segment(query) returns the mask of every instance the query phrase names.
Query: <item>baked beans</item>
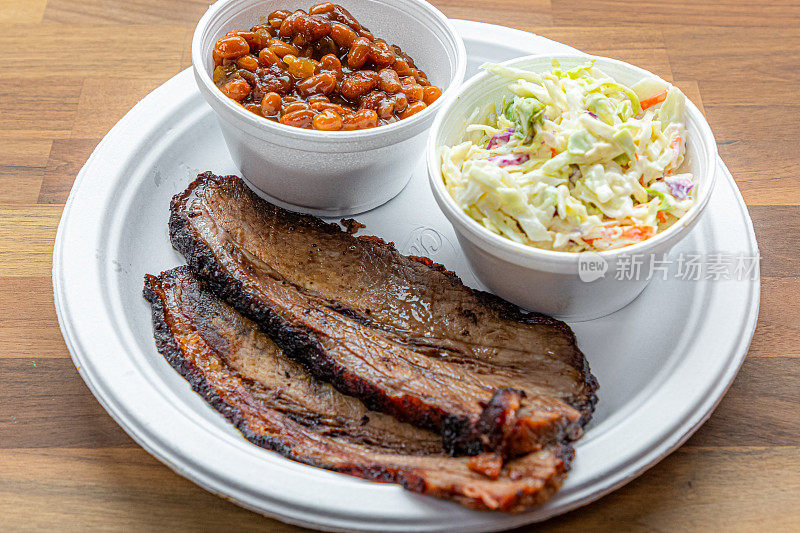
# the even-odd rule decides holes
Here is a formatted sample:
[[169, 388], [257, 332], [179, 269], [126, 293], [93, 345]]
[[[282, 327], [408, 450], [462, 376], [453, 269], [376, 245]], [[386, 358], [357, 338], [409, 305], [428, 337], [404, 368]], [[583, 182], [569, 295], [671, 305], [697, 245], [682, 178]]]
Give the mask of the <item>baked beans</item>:
[[277, 10], [262, 18], [262, 22], [248, 30], [231, 31], [217, 41], [212, 52], [215, 65], [213, 81], [225, 95], [259, 116], [291, 126], [326, 131], [353, 130], [371, 128], [392, 123], [420, 112], [441, 96], [442, 90], [428, 82], [427, 74], [417, 68], [413, 60], [397, 46], [388, 44], [364, 27], [343, 7], [329, 2], [313, 5], [308, 12]]

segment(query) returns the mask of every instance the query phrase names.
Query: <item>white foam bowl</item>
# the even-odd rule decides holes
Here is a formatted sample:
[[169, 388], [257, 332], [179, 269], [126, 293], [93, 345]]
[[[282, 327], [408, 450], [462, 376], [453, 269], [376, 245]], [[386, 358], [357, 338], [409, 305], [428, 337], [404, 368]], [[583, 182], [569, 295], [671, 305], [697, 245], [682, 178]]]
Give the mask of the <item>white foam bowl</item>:
[[367, 130], [327, 132], [295, 128], [265, 119], [245, 109], [224, 95], [214, 84], [212, 78], [214, 67], [211, 52], [216, 41], [228, 31], [249, 28], [259, 23], [259, 18], [279, 9], [307, 9], [317, 2], [313, 0], [220, 0], [211, 6], [196, 27], [192, 44], [192, 59], [195, 78], [202, 95], [215, 112], [232, 158], [249, 184], [263, 195], [283, 206], [324, 216], [336, 216], [366, 211], [387, 202], [403, 189], [425, 148], [426, 135], [438, 110], [463, 80], [466, 66], [466, 54], [462, 38], [443, 14], [424, 0], [341, 0], [340, 4], [350, 11], [357, 20], [388, 42], [400, 46], [443, 92], [442, 97], [420, 113], [392, 124]]
[[[427, 163], [430, 183], [435, 199], [454, 229], [464, 253], [476, 275], [488, 288], [500, 296], [525, 308], [574, 321], [594, 319], [617, 311], [635, 299], [648, 284], [649, 261], [660, 259], [691, 231], [706, 207], [716, 179], [717, 159], [716, 143], [710, 128], [699, 109], [687, 99], [686, 122], [688, 133], [686, 159], [681, 169], [694, 175], [696, 183], [696, 204], [679, 220], [666, 230], [643, 242], [619, 249], [595, 253], [574, 253], [544, 250], [516, 243], [488, 230], [461, 210], [445, 188], [441, 172], [439, 148], [462, 142], [468, 116], [479, 106], [502, 101], [503, 96], [510, 94], [506, 87], [511, 82], [484, 71], [470, 78], [452, 99], [446, 101], [434, 123], [428, 140]], [[555, 58], [565, 68], [576, 66], [592, 58], [600, 69], [618, 81], [630, 85], [646, 77], [658, 78], [650, 72], [618, 60], [577, 54], [569, 56], [528, 56], [510, 60], [502, 64], [539, 72], [549, 71]], [[623, 266], [637, 260], [642, 262], [641, 275], [636, 279], [617, 279], [617, 272], [627, 272]], [[587, 283], [589, 269], [605, 266], [604, 276]], [[583, 269], [584, 276], [579, 276], [579, 268]]]

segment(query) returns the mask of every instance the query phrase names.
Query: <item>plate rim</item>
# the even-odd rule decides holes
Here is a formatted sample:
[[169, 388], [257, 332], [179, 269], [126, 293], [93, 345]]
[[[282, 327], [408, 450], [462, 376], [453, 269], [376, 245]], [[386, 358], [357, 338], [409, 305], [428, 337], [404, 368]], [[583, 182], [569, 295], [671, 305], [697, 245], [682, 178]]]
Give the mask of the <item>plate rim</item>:
[[[97, 400], [119, 425], [145, 450], [182, 476], [187, 478], [211, 492], [230, 499], [206, 479], [201, 479], [196, 472], [189, 472], [179, 462], [165, 456], [164, 452], [138, 434], [136, 428], [129, 426], [127, 421], [109, 405], [111, 401], [100, 393], [82, 360], [80, 342], [75, 338], [71, 323], [66, 315], [62, 281], [59, 276], [61, 270], [64, 236], [75, 194], [104, 146], [109, 144], [135, 113], [141, 102], [124, 116], [98, 145], [77, 176], [60, 220], [53, 253], [53, 280], [54, 300], [60, 327], [74, 364]], [[734, 351], [738, 354], [726, 368], [724, 377], [714, 388], [715, 393], [708, 396], [711, 401], [694, 411], [702, 416], [691, 416], [688, 429], [682, 429], [688, 424], [681, 424], [681, 436], [665, 448], [661, 445], [657, 446], [639, 460], [631, 464], [634, 468], [619, 477], [616, 482], [577, 500], [565, 508], [556, 508], [535, 518], [518, 515], [522, 520], [484, 521], [462, 529], [472, 531], [512, 527], [545, 519], [564, 513], [592, 502], [632, 480], [683, 444], [713, 412], [735, 377], [745, 358], [756, 324], [760, 299], [760, 273], [751, 285], [750, 313], [735, 345]], [[537, 35], [515, 29], [473, 21], [453, 20], [460, 31], [471, 26], [485, 29], [486, 33], [503, 32], [526, 41], [541, 40], [551, 43], [555, 42]], [[338, 530], [345, 526], [327, 526], [319, 522], [305, 520], [274, 511], [252, 506], [240, 500], [235, 500], [237, 504], [263, 514], [276, 517], [286, 522], [323, 529]], [[724, 163], [719, 158], [718, 163], [731, 183], [738, 204], [749, 232], [748, 236], [756, 253], [758, 249], [752, 224], [742, 197]], [[185, 69], [150, 93], [142, 102], [189, 73], [191, 69]]]

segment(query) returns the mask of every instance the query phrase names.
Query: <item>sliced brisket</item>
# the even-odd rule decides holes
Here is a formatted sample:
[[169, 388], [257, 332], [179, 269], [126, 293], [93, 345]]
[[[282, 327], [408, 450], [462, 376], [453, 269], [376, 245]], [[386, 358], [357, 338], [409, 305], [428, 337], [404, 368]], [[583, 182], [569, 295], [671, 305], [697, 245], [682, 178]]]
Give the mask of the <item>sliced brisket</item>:
[[443, 455], [438, 435], [399, 422], [381, 413], [369, 411], [356, 399], [341, 394], [328, 384], [319, 382], [301, 365], [283, 356], [279, 348], [251, 322], [214, 296], [185, 266], [158, 275], [145, 277], [144, 295], [151, 304], [157, 348], [177, 371], [216, 409], [232, 422], [249, 441], [300, 462], [372, 480], [399, 484], [412, 491], [456, 501], [470, 508], [515, 512], [546, 501], [559, 489], [573, 456], [571, 447], [555, 445], [502, 464], [487, 455], [471, 458], [454, 458]]
[[170, 223], [171, 240], [197, 274], [209, 281], [212, 289], [260, 326], [291, 357], [303, 363], [316, 377], [330, 382], [341, 391], [362, 399], [369, 407], [418, 426], [440, 432], [448, 452], [473, 454], [497, 450], [512, 456], [535, 450], [551, 442], [579, 437], [595, 406], [597, 385], [568, 325], [541, 315], [525, 313], [493, 295], [465, 287], [456, 276], [428, 260], [405, 257], [377, 237], [359, 238], [319, 219], [286, 211], [260, 199], [237, 177], [218, 177], [206, 172], [172, 201]]

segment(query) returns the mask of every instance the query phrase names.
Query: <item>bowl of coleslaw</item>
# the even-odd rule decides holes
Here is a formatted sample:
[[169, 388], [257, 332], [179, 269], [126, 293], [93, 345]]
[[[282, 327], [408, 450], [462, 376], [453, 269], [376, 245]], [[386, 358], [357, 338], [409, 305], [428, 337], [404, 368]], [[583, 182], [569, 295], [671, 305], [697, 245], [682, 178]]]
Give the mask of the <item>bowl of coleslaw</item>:
[[[575, 54], [571, 56], [529, 56], [483, 66], [482, 71], [467, 81], [439, 112], [429, 136], [427, 158], [430, 183], [436, 201], [452, 225], [473, 271], [493, 292], [525, 308], [572, 320], [587, 320], [615, 312], [634, 300], [649, 283], [648, 266], [659, 260], [691, 231], [707, 205], [716, 177], [716, 144], [710, 128], [698, 108], [676, 87], [648, 71], [614, 59]], [[618, 275], [621, 266], [633, 262], [643, 265], [639, 275]]]

